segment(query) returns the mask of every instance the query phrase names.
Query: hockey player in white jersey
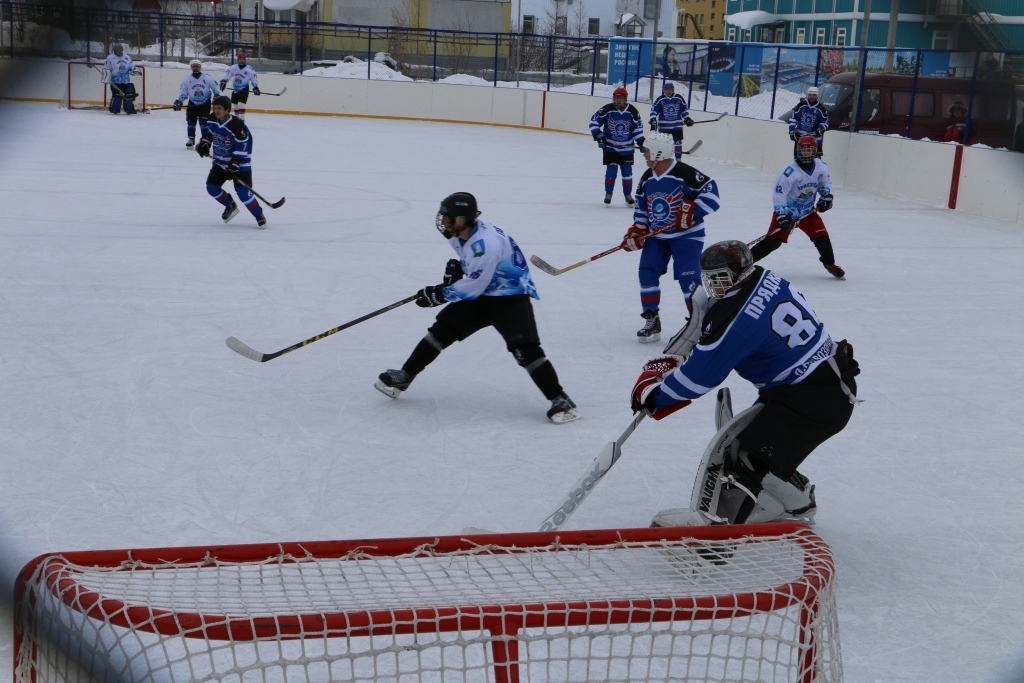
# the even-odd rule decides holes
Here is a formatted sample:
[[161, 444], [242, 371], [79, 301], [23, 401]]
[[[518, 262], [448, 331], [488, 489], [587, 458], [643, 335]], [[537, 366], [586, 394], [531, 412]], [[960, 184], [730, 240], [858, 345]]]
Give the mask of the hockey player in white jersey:
[[137, 96], [137, 91], [131, 80], [131, 75], [137, 71], [132, 60], [124, 51], [122, 44], [113, 44], [112, 53], [106, 58], [103, 68], [110, 87], [110, 100], [109, 111], [114, 114], [119, 114], [123, 106], [125, 113], [130, 115], [137, 113], [134, 102]]
[[576, 406], [563, 390], [553, 366], [542, 349], [530, 298], [539, 298], [524, 255], [514, 240], [498, 227], [477, 218], [480, 214], [475, 197], [471, 193], [457, 192], [443, 199], [435, 220], [437, 229], [446, 238], [459, 257], [447, 263], [443, 284], [422, 288], [415, 303], [422, 307], [445, 306], [400, 370], [390, 369], [381, 374], [375, 388], [394, 399], [407, 390], [414, 379], [449, 346], [487, 327], [494, 327], [503, 337], [510, 352], [551, 404], [546, 416], [554, 423], [568, 422], [580, 418]]
[[851, 417], [856, 398], [858, 366], [846, 341], [834, 342], [805, 298], [783, 278], [754, 264], [748, 246], [736, 240], [714, 244], [701, 255], [702, 282], [707, 298], [694, 298], [694, 315], [677, 339], [682, 343], [668, 350], [678, 354], [649, 362], [630, 394], [633, 412], [644, 410], [658, 421], [682, 408], [722, 383], [732, 370], [758, 388], [759, 395], [750, 419], [731, 442], [720, 475], [708, 480], [707, 507], [697, 510], [699, 523], [745, 523], [763, 491], [768, 485], [787, 513], [814, 514], [813, 487], [796, 469], [817, 446], [843, 429]]
[[197, 121], [200, 128], [201, 136], [207, 136], [207, 123], [211, 114], [211, 105], [212, 99], [220, 94], [220, 89], [217, 81], [210, 76], [202, 72], [202, 62], [194, 58], [190, 63], [191, 73], [181, 81], [179, 98], [173, 103], [173, 111], [180, 111], [184, 103], [188, 102], [186, 113], [188, 139], [186, 143], [186, 148], [191, 149], [195, 146], [195, 134]]
[[805, 233], [817, 249], [821, 263], [830, 274], [839, 279], [845, 279], [845, 271], [836, 264], [832, 242], [820, 215], [832, 208], [834, 199], [832, 193], [830, 176], [827, 164], [816, 156], [817, 145], [813, 137], [805, 136], [799, 140], [796, 159], [786, 166], [776, 179], [773, 196], [774, 212], [767, 234], [752, 246], [753, 261], [758, 262], [787, 242], [793, 229], [798, 228]]
[[244, 121], [247, 102], [251, 85], [253, 95], [261, 96], [257, 75], [251, 66], [247, 65], [247, 55], [243, 52], [238, 52], [236, 56], [237, 63], [229, 67], [219, 85], [222, 92], [226, 92], [230, 86], [232, 103], [234, 111], [233, 115]]

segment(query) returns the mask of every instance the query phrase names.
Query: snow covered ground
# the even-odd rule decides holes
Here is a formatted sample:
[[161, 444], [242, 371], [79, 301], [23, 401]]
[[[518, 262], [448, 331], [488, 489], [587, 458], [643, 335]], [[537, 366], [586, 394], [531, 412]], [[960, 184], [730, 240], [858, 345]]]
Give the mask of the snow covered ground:
[[[256, 188], [270, 199], [289, 198], [262, 232], [245, 211], [227, 226], [203, 185], [208, 163], [184, 149], [185, 120], [169, 110], [136, 117], [59, 110], [52, 105], [0, 102], [0, 492], [0, 671], [11, 669], [10, 593], [17, 570], [36, 554], [66, 550], [453, 534], [470, 525], [502, 531], [533, 531], [604, 445], [630, 422], [629, 391], [644, 361], [659, 350], [634, 341], [640, 323], [635, 254], [618, 253], [557, 278], [534, 272], [543, 299], [535, 307], [544, 348], [585, 417], [562, 427], [545, 421], [547, 403], [490, 330], [448, 349], [397, 402], [371, 388], [378, 372], [401, 365], [434, 316], [410, 304], [268, 363], [259, 365], [228, 350], [223, 340], [231, 334], [262, 351], [277, 350], [403, 298], [440, 278], [451, 251], [433, 227], [438, 201], [455, 190], [474, 192], [486, 218], [510, 232], [526, 252], [563, 266], [615, 245], [632, 219], [617, 190], [612, 207], [604, 207], [600, 153], [586, 137], [517, 129], [344, 118], [252, 115]], [[836, 281], [821, 268], [812, 245], [800, 234], [765, 262], [800, 287], [836, 339], [850, 338], [863, 369], [860, 404], [848, 428], [815, 452], [801, 469], [818, 485], [818, 530], [838, 559], [840, 620], [846, 678], [850, 683], [1024, 681], [1011, 663], [1024, 655], [1024, 474], [1021, 446], [1024, 233], [1020, 226], [840, 189], [826, 221], [848, 281]], [[645, 527], [656, 510], [685, 504], [702, 450], [713, 432], [710, 396], [662, 422], [645, 421], [627, 443], [624, 457], [567, 525], [572, 528]], [[693, 164], [719, 181], [724, 208], [708, 222], [709, 240], [757, 237], [769, 222], [772, 175], [694, 157]], [[673, 331], [685, 320], [681, 295], [666, 277], [662, 320]], [[753, 400], [754, 389], [734, 376], [728, 381], [738, 410]]]

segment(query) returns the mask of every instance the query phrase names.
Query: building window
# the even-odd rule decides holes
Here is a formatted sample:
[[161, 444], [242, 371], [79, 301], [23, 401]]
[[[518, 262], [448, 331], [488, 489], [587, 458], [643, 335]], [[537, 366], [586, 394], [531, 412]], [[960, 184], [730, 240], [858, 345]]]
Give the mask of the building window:
[[796, 34], [795, 43], [798, 44], [805, 44], [806, 40], [806, 28], [799, 28], [796, 30]]
[[554, 33], [557, 35], [567, 35], [567, 17], [561, 16], [555, 18], [555, 22]]
[[775, 42], [780, 44], [785, 42], [785, 35], [786, 31], [785, 27], [776, 27], [775, 32]]
[[932, 49], [937, 49], [944, 50], [951, 49], [950, 40], [950, 33], [947, 31], [933, 31], [932, 40]]
[[826, 30], [823, 26], [816, 29], [815, 45], [826, 45]]
[[525, 34], [531, 34], [535, 33], [536, 17], [532, 15], [524, 15], [522, 19], [522, 26], [521, 31]]
[[750, 42], [751, 38], [751, 31], [750, 29], [746, 29], [745, 28], [743, 36], [744, 35], [743, 41], [746, 42]]
[[728, 30], [728, 40], [734, 42], [736, 38], [736, 28], [731, 26]]
[[590, 18], [588, 21], [588, 35], [592, 36], [596, 36], [600, 35], [600, 18]]
[[846, 28], [837, 28], [836, 33], [835, 44], [840, 47], [846, 47], [847, 32]]
[[771, 27], [763, 27], [761, 33], [762, 35], [761, 42], [766, 43], [771, 43]]

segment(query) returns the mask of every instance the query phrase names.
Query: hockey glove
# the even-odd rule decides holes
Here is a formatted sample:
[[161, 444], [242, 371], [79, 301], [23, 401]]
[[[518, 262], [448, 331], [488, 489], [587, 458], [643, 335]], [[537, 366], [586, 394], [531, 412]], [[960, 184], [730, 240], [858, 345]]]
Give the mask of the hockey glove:
[[645, 227], [634, 224], [626, 232], [620, 246], [627, 252], [635, 251], [641, 249], [648, 235], [648, 231]]
[[643, 410], [657, 421], [689, 405], [692, 401], [684, 400], [665, 408], [656, 408], [656, 390], [662, 383], [665, 377], [676, 369], [680, 364], [679, 358], [674, 356], [664, 356], [650, 361], [644, 365], [644, 369], [634, 386], [631, 396], [631, 406], [634, 413]]
[[221, 80], [219, 84], [221, 92], [226, 90], [227, 83], [227, 80]]
[[238, 174], [240, 170], [240, 166], [238, 161], [233, 159], [232, 161], [228, 163], [224, 170], [225, 170], [225, 174], [229, 179], [234, 177]]
[[463, 278], [464, 272], [461, 263], [458, 259], [450, 259], [446, 265], [443, 281], [443, 286], [449, 286]]
[[820, 196], [818, 201], [816, 207], [819, 212], [825, 212], [831, 209], [833, 205], [833, 195], [829, 194], [825, 194]]
[[415, 302], [419, 306], [425, 308], [440, 306], [446, 304], [448, 300], [444, 299], [443, 290], [446, 285], [442, 285], [428, 286], [420, 290], [417, 294], [418, 297]]
[[693, 201], [684, 201], [680, 206], [677, 218], [677, 227], [684, 228], [692, 228], [696, 223], [696, 218], [695, 213], [697, 206]]
[[788, 215], [784, 214], [778, 214], [776, 220], [777, 224], [780, 230], [787, 232], [791, 231], [794, 227], [794, 223], [792, 217]]
[[651, 120], [649, 125], [652, 132], [657, 132], [658, 130], [658, 124], [657, 120]]
[[791, 130], [789, 134], [790, 139], [795, 142], [799, 140], [800, 134], [797, 130]]
[[253, 94], [260, 97], [261, 93], [259, 87], [255, 86], [253, 88]]
[[695, 122], [692, 118], [688, 117], [687, 116], [684, 120], [684, 124], [688, 127], [693, 126]]
[[182, 106], [182, 102], [178, 100], [176, 100], [172, 105], [172, 107], [173, 111], [177, 112], [181, 110]]
[[599, 148], [604, 149], [605, 145], [605, 137], [604, 133], [599, 133], [594, 136], [594, 138], [597, 143]]
[[211, 149], [211, 145], [210, 141], [206, 139], [202, 139], [196, 146], [195, 150], [199, 155], [201, 157], [209, 157]]

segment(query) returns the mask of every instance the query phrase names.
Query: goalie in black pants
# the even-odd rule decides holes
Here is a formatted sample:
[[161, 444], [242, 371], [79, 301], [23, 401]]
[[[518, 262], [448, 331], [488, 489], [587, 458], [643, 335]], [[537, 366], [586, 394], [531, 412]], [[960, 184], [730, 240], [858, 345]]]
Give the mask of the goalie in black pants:
[[757, 411], [748, 411], [749, 420], [735, 438], [721, 444], [731, 447], [721, 464], [721, 477], [705, 478], [703, 505], [694, 509], [696, 523], [742, 523], [748, 520], [765, 488], [786, 512], [814, 515], [813, 487], [796, 469], [816, 447], [846, 427], [857, 401], [855, 377], [860, 370], [846, 341], [834, 342], [803, 296], [781, 277], [754, 264], [750, 249], [741, 241], [728, 241], [709, 246], [700, 259], [703, 286], [709, 298], [695, 301], [690, 321], [665, 350], [674, 355], [649, 363], [634, 386], [630, 402], [635, 412], [643, 410], [658, 420], [684, 407], [723, 382], [732, 370], [758, 387]]
[[423, 308], [446, 305], [401, 369], [390, 369], [381, 374], [375, 388], [394, 399], [408, 389], [415, 377], [437, 358], [444, 349], [486, 327], [494, 327], [502, 336], [518, 364], [526, 370], [534, 382], [551, 404], [546, 417], [558, 424], [579, 419], [575, 405], [562, 389], [554, 368], [541, 347], [530, 298], [539, 298], [524, 255], [514, 240], [499, 228], [478, 218], [477, 202], [471, 193], [460, 192], [443, 199], [436, 218], [436, 227], [449, 242], [460, 258], [448, 261], [443, 284], [420, 289], [416, 303]]

